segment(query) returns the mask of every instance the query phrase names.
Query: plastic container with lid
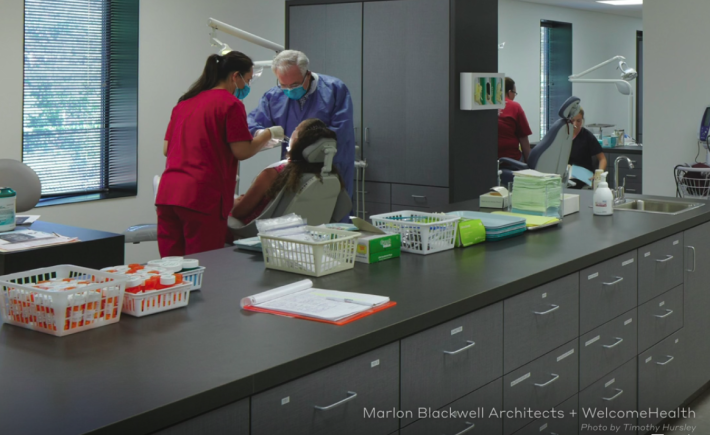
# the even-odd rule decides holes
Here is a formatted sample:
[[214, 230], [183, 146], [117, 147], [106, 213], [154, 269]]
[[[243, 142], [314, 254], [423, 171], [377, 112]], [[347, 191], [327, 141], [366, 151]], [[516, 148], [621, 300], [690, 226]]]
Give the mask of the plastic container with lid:
[[16, 201], [17, 195], [15, 191], [7, 187], [0, 187], [0, 232], [4, 232], [14, 230], [16, 226]]

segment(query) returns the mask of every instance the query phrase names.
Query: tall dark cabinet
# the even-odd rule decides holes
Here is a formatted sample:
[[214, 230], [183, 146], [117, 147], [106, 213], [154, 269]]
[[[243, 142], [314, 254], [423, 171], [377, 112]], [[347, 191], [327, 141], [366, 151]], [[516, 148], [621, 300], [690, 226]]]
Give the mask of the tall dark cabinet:
[[396, 0], [351, 2], [334, 0], [294, 0], [286, 2], [287, 47], [305, 52], [311, 58], [311, 70], [341, 78], [349, 88], [354, 103], [356, 141], [368, 166], [366, 170], [366, 208], [368, 215], [405, 209], [436, 211], [441, 205], [476, 197], [496, 184], [497, 136], [497, 110], [461, 111], [459, 107], [459, 72], [497, 72], [497, 0]]

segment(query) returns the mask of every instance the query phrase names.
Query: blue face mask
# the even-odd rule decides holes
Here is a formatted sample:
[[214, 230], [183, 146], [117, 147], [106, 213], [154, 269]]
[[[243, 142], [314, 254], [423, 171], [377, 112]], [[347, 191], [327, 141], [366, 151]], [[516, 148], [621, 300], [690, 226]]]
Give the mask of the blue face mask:
[[293, 100], [300, 100], [307, 92], [307, 90], [302, 86], [297, 87], [299, 88], [291, 89], [283, 89], [284, 94], [289, 98]]
[[250, 87], [243, 78], [245, 84], [244, 88], [240, 89], [237, 87], [235, 90], [234, 94], [238, 99], [243, 100], [249, 95], [250, 91]]

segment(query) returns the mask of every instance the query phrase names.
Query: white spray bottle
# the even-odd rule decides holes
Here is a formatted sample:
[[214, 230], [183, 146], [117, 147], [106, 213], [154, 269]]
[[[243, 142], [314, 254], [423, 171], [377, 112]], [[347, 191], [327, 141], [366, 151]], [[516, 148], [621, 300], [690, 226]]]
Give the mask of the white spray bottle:
[[613, 215], [613, 203], [614, 199], [612, 191], [609, 188], [606, 179], [608, 172], [604, 172], [601, 176], [601, 180], [593, 196], [593, 213], [596, 215]]

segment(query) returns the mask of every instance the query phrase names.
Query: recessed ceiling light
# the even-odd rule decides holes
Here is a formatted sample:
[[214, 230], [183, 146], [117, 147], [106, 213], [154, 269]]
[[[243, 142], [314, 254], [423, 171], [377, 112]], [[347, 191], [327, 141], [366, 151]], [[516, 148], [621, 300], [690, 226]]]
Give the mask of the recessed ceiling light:
[[644, 0], [597, 0], [598, 4], [599, 3], [614, 5], [618, 6], [633, 5], [642, 5]]

